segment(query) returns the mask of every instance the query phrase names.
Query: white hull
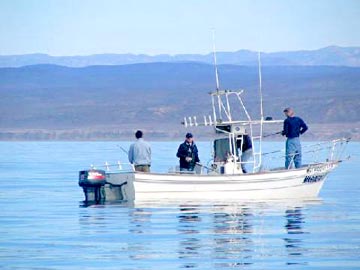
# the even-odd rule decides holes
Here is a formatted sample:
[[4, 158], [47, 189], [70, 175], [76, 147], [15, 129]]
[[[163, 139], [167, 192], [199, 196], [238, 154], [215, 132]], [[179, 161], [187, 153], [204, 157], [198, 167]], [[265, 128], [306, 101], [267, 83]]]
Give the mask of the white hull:
[[[176, 199], [187, 200], [219, 199], [240, 200], [290, 199], [305, 198], [312, 198], [317, 197], [325, 180], [327, 174], [339, 164], [335, 162], [327, 162], [293, 170], [282, 170], [252, 174], [226, 175], [168, 174], [144, 173], [111, 173], [107, 175], [108, 182], [116, 184], [127, 182], [122, 188], [123, 199], [132, 200], [172, 200]], [[109, 188], [105, 188], [107, 200], [113, 196]]]

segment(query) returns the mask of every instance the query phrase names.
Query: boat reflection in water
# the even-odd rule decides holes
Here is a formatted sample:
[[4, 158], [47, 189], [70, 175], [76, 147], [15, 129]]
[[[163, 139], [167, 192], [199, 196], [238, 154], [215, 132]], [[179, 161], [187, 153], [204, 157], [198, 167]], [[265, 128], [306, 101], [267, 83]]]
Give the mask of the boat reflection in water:
[[181, 262], [181, 268], [197, 268], [198, 264], [196, 262], [202, 255], [202, 249], [205, 243], [202, 241], [200, 236], [202, 219], [200, 215], [200, 210], [198, 205], [180, 205], [179, 208], [180, 213], [177, 215], [178, 221], [178, 226], [177, 230], [179, 235], [182, 238], [179, 240], [178, 257]]
[[221, 269], [226, 267], [230, 268], [253, 264], [251, 260], [254, 246], [250, 236], [252, 233], [252, 216], [251, 209], [245, 206], [241, 206], [227, 212], [225, 208], [221, 211], [214, 213], [213, 217], [214, 221], [213, 225], [214, 227], [214, 257], [221, 262], [214, 262], [214, 267]]
[[302, 241], [301, 235], [305, 233], [303, 229], [303, 226], [305, 222], [305, 219], [302, 213], [302, 208], [300, 207], [293, 208], [295, 209], [286, 210], [285, 215], [286, 219], [286, 223], [285, 227], [288, 235], [284, 238], [285, 244], [286, 249], [288, 253], [288, 260], [287, 264], [291, 265], [292, 264], [297, 264], [306, 265], [307, 263], [303, 261], [299, 261], [298, 258], [301, 258], [304, 252], [307, 253], [302, 246]]
[[[202, 269], [260, 268], [273, 269], [288, 267], [292, 265], [307, 265], [306, 256], [306, 240], [304, 236], [312, 233], [304, 231], [305, 219], [304, 211], [312, 204], [320, 204], [320, 200], [310, 202], [254, 202], [249, 203], [241, 202], [222, 203], [216, 202], [209, 203], [199, 202], [144, 202], [97, 205], [89, 208], [83, 208], [84, 212], [80, 219], [81, 228], [101, 241], [110, 241], [113, 245], [109, 245], [109, 252], [120, 260], [122, 265], [132, 269], [181, 269], [185, 268]], [[106, 230], [118, 232], [113, 235], [106, 235]], [[101, 240], [103, 233], [105, 238]]]

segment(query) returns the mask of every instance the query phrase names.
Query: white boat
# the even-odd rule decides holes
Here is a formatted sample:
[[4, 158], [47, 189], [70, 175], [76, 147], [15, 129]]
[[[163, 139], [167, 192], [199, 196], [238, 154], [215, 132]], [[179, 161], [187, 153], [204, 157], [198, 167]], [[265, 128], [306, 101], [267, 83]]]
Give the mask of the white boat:
[[[119, 185], [126, 182], [122, 189], [123, 199], [132, 200], [166, 200], [183, 199], [187, 200], [202, 199], [214, 199], [225, 198], [233, 200], [261, 200], [276, 199], [299, 198], [310, 198], [317, 197], [328, 173], [338, 166], [339, 162], [333, 161], [310, 165], [299, 169], [284, 170], [286, 169], [263, 172], [243, 174], [232, 174], [214, 175], [200, 174], [189, 175], [165, 173], [143, 173], [139, 172], [127, 173], [106, 173], [107, 182]], [[104, 189], [106, 198], [117, 199], [119, 198], [110, 190], [114, 188], [110, 184]]]
[[[216, 91], [210, 93], [212, 104], [212, 115], [203, 117], [201, 122], [195, 117], [187, 117], [182, 121], [185, 127], [191, 127], [206, 126], [214, 129], [218, 137], [214, 141], [214, 152], [211, 166], [198, 165], [194, 173], [183, 173], [176, 169], [165, 173], [152, 173], [135, 172], [131, 164], [119, 163], [114, 165], [94, 166], [89, 169], [80, 172], [79, 185], [83, 188], [86, 201], [94, 201], [133, 200], [137, 201], [148, 200], [212, 200], [216, 199], [243, 200], [293, 199], [310, 198], [317, 197], [328, 174], [340, 164], [343, 159], [344, 149], [350, 139], [345, 138], [334, 140], [329, 143], [319, 143], [302, 153], [328, 151], [328, 155], [323, 160], [304, 165], [300, 168], [292, 168], [292, 164], [287, 168], [280, 168], [264, 169], [263, 157], [270, 153], [263, 153], [263, 125], [282, 123], [283, 121], [273, 120], [269, 117], [264, 119], [261, 80], [260, 56], [259, 59], [259, 72], [260, 120], [253, 120], [246, 108], [242, 96], [244, 91], [219, 90], [217, 68], [216, 77], [217, 86]], [[242, 161], [242, 149], [245, 136], [251, 137], [252, 146], [251, 159]], [[251, 172], [243, 173], [242, 167], [245, 164], [251, 167]], [[272, 153], [281, 153], [281, 149]], [[238, 106], [233, 107], [236, 101]], [[283, 160], [286, 155], [282, 155]]]

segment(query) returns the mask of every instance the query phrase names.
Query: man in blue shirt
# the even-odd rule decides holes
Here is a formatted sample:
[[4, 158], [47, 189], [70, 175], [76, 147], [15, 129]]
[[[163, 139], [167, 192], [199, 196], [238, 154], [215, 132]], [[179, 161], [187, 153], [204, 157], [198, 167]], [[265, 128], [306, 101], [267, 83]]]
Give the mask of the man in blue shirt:
[[134, 134], [137, 140], [137, 141], [131, 145], [128, 154], [128, 158], [130, 163], [134, 165], [135, 169], [135, 171], [144, 172], [150, 172], [151, 160], [151, 149], [150, 144], [144, 141], [142, 137], [143, 137], [143, 132], [139, 130]]
[[285, 168], [289, 170], [292, 166], [292, 163], [294, 163], [296, 169], [302, 167], [301, 160], [301, 146], [299, 137], [306, 132], [308, 128], [304, 121], [299, 117], [295, 116], [294, 110], [291, 108], [285, 108], [284, 112], [287, 118], [284, 121], [284, 125], [282, 135], [287, 137], [286, 143], [286, 147]]

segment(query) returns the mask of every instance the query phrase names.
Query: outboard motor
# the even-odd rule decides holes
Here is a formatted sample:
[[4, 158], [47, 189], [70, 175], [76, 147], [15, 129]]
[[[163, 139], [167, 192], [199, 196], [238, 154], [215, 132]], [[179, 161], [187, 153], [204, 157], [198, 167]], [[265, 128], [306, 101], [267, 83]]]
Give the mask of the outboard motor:
[[82, 187], [85, 195], [85, 201], [93, 201], [98, 202], [102, 201], [105, 197], [103, 188], [106, 183], [106, 175], [104, 170], [100, 170], [93, 169], [89, 170], [79, 171], [79, 186]]

